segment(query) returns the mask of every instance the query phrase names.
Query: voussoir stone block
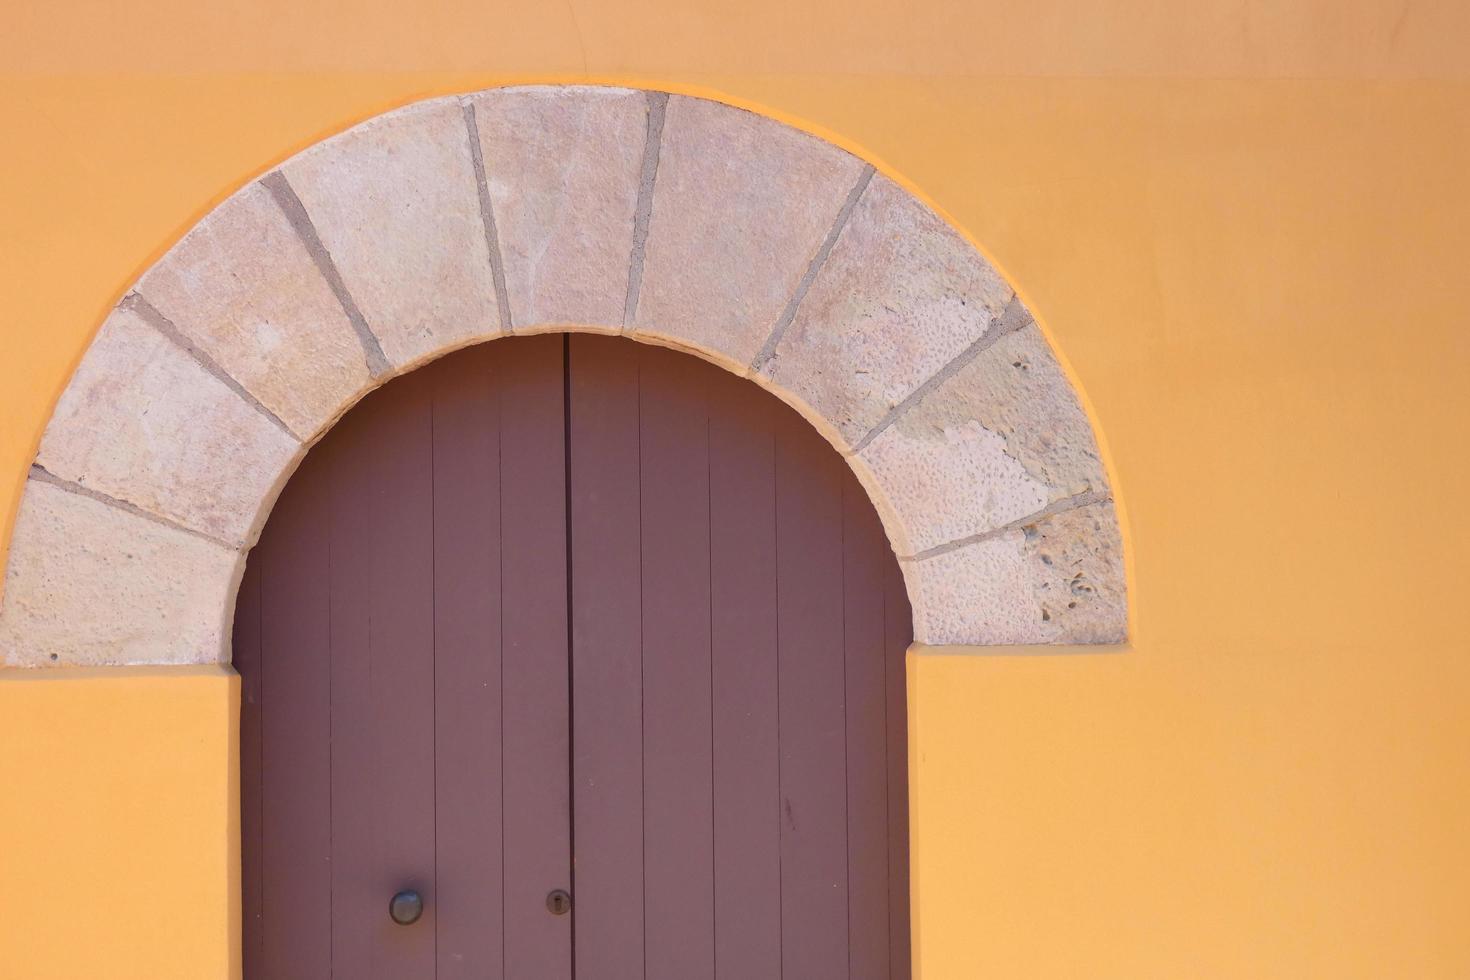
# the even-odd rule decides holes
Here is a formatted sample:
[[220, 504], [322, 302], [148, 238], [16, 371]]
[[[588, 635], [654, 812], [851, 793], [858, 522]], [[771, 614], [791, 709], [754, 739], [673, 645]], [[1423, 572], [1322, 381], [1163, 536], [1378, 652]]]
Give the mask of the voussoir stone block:
[[926, 432], [920, 438], [897, 433], [892, 426], [850, 460], [871, 495], [882, 494], [884, 523], [896, 553], [905, 557], [995, 528], [1037, 512], [1051, 502], [1049, 488], [1035, 480], [1019, 462], [1006, 453], [1005, 439], [973, 419]]
[[1112, 502], [1103, 501], [1054, 514], [1027, 525], [988, 536], [973, 543], [920, 560], [902, 563], [914, 607], [916, 641], [927, 645], [1090, 644], [1123, 642], [1127, 636], [1127, 615], [1122, 547]]
[[305, 208], [325, 248], [390, 363], [401, 368], [456, 347], [503, 332], [468, 130], [461, 104], [455, 99], [440, 99], [411, 106], [368, 121], [289, 160], [280, 168]]
[[15, 524], [0, 618], [0, 664], [24, 666], [215, 662], [225, 657], [224, 618], [241, 555], [207, 540], [32, 478], [27, 485]]
[[300, 443], [132, 310], [119, 307], [108, 317], [59, 401], [41, 442], [37, 463], [55, 476], [105, 494], [239, 548], [248, 542], [263, 502], [271, 498], [279, 477], [301, 450]]
[[901, 553], [911, 554], [1004, 526], [1058, 501], [1084, 493], [1107, 493], [1107, 481], [1091, 428], [1066, 377], [1037, 327], [1029, 321], [1022, 329], [1005, 334], [917, 402], [871, 441], [853, 462], [872, 473], [871, 482], [880, 486], [900, 527], [890, 530]]
[[472, 99], [490, 201], [501, 253], [512, 324], [515, 328], [582, 325], [620, 330], [628, 286], [628, 269], [649, 112], [645, 93], [625, 89], [580, 86], [513, 88], [489, 92]]
[[845, 450], [854, 447], [895, 407], [983, 335], [1013, 295], [1011, 289], [979, 253], [937, 215], [890, 180], [876, 175], [864, 192], [774, 352], [759, 371], [771, 384], [808, 406], [836, 430]]
[[371, 383], [362, 344], [340, 304], [289, 221], [266, 189], [253, 182], [208, 215], [145, 275], [136, 291], [211, 359], [303, 439], [308, 439], [329, 423]]
[[743, 373], [763, 347], [825, 240], [864, 168], [862, 161], [811, 136], [758, 115], [710, 101], [675, 96], [668, 99], [638, 302], [629, 333], [692, 348]]

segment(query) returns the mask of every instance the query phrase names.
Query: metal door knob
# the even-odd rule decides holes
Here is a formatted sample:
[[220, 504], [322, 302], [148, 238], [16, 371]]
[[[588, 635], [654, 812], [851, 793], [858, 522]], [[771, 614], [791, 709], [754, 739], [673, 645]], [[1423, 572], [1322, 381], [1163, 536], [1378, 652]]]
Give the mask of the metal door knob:
[[554, 915], [564, 915], [571, 910], [571, 897], [565, 890], [557, 889], [549, 893], [546, 901], [547, 909]]
[[403, 890], [394, 895], [390, 901], [389, 910], [390, 916], [394, 922], [400, 925], [410, 925], [419, 920], [423, 911], [423, 899], [418, 892], [411, 890]]

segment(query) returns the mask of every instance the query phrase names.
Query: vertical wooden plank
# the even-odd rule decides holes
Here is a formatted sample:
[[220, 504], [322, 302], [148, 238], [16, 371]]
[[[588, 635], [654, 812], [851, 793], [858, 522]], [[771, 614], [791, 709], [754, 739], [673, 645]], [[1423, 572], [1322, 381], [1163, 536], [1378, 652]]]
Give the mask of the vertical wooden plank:
[[640, 980], [644, 975], [642, 684], [640, 549], [638, 363], [636, 347], [623, 340], [575, 336], [569, 346], [569, 423], [571, 544], [573, 753], [575, 837], [575, 960], [584, 975], [602, 980]]
[[265, 558], [260, 567], [262, 705], [269, 705], [266, 725], [261, 729], [261, 894], [263, 953], [260, 966], [263, 977], [330, 976], [332, 968], [330, 937], [331, 893], [329, 767], [329, 641], [327, 499], [324, 486], [314, 473], [321, 461], [310, 457], [301, 465], [301, 479], [278, 501], [260, 548]]
[[710, 629], [710, 489], [708, 411], [705, 389], [710, 374], [686, 356], [647, 346], [640, 349], [640, 464], [642, 551], [645, 974], [649, 980], [699, 980], [714, 976], [714, 918]]
[[[377, 791], [374, 802], [380, 815], [373, 846], [378, 867], [376, 893], [384, 930], [371, 976], [383, 980], [432, 975], [438, 898], [434, 885], [434, 599], [431, 375], [423, 372], [398, 381], [390, 411], [379, 416], [373, 443], [374, 479], [369, 486], [374, 505], [373, 554], [370, 590], [372, 697]], [[383, 911], [391, 894], [408, 886], [424, 895], [425, 915], [412, 929], [395, 926]]]
[[388, 927], [383, 886], [376, 872], [374, 850], [381, 812], [376, 803], [385, 786], [397, 789], [388, 773], [377, 783], [371, 661], [371, 584], [376, 514], [373, 504], [373, 420], [391, 388], [371, 394], [339, 422], [334, 430], [308, 455], [326, 459], [332, 504], [328, 519], [332, 552], [331, 583], [331, 703], [332, 893], [331, 939], [336, 977], [371, 977], [374, 942]]
[[432, 404], [434, 648], [436, 955], [438, 980], [499, 980], [503, 975], [502, 901], [500, 431], [498, 379], [501, 372], [490, 347], [478, 347], [433, 365]]
[[710, 374], [711, 649], [714, 696], [713, 721], [713, 759], [716, 976], [736, 978], [781, 976], [780, 760], [778, 747], [776, 554], [774, 425], [777, 403], [751, 383], [712, 370]]
[[848, 925], [843, 621], [842, 464], [806, 423], [788, 413], [778, 424], [776, 442], [776, 502], [779, 630], [779, 709], [782, 811], [782, 947], [784, 976], [815, 980], [845, 977], [848, 969]]
[[[342, 438], [329, 447], [336, 467], [333, 491], [332, 576], [333, 747], [334, 941], [336, 975], [380, 978], [433, 974], [437, 896], [434, 887], [434, 747], [432, 438], [429, 378], [421, 373], [398, 380], [368, 398], [343, 422]], [[425, 916], [411, 928], [398, 927], [387, 917], [388, 898], [402, 888], [413, 888], [425, 896]]]
[[260, 976], [263, 969], [262, 892], [261, 861], [262, 833], [261, 809], [263, 772], [261, 754], [262, 715], [260, 567], [264, 553], [257, 549], [249, 558], [237, 598], [232, 644], [232, 660], [241, 678], [240, 740], [242, 952], [244, 974], [248, 977]]
[[559, 335], [510, 340], [497, 354], [500, 369], [502, 574], [500, 595], [503, 638], [504, 905], [505, 977], [571, 978], [572, 916], [553, 916], [546, 910], [546, 895], [552, 890], [571, 886], [568, 685], [568, 619], [566, 523], [564, 341]]
[[850, 470], [842, 479], [844, 570], [843, 574], [846, 716], [849, 976], [854, 980], [882, 980], [889, 976], [888, 853], [888, 772], [886, 714], [885, 570], [893, 560], [874, 509]]
[[912, 615], [899, 562], [890, 558], [886, 565], [884, 598], [885, 628], [887, 768], [889, 815], [888, 871], [889, 893], [890, 976], [895, 980], [908, 980], [912, 971], [909, 863], [909, 800], [906, 655], [912, 640]]

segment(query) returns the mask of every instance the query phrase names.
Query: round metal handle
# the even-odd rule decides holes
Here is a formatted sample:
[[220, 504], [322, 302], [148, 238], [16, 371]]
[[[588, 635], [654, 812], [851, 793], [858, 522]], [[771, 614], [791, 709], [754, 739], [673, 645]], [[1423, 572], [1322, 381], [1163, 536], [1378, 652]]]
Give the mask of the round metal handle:
[[546, 900], [547, 909], [554, 915], [566, 915], [571, 909], [571, 896], [565, 890], [557, 889], [549, 893]]
[[399, 925], [410, 925], [418, 921], [423, 911], [423, 899], [418, 892], [411, 890], [403, 890], [394, 895], [390, 901], [389, 908], [390, 917]]

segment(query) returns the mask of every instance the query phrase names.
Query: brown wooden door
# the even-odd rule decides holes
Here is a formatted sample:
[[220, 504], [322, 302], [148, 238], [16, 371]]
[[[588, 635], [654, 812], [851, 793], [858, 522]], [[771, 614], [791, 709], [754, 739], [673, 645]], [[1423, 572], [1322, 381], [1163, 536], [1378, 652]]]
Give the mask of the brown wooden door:
[[[688, 356], [613, 338], [547, 336], [499, 341], [449, 356], [370, 395], [314, 449], [284, 492], [248, 565], [235, 619], [235, 662], [243, 678], [242, 751], [245, 965], [248, 978], [753, 978], [906, 978], [909, 972], [904, 653], [911, 634], [900, 574], [869, 503], [843, 461], [793, 412], [754, 386]], [[388, 916], [389, 897], [407, 888], [423, 895], [423, 918], [404, 927]], [[572, 912], [553, 915], [546, 898], [556, 888], [573, 894]]]

